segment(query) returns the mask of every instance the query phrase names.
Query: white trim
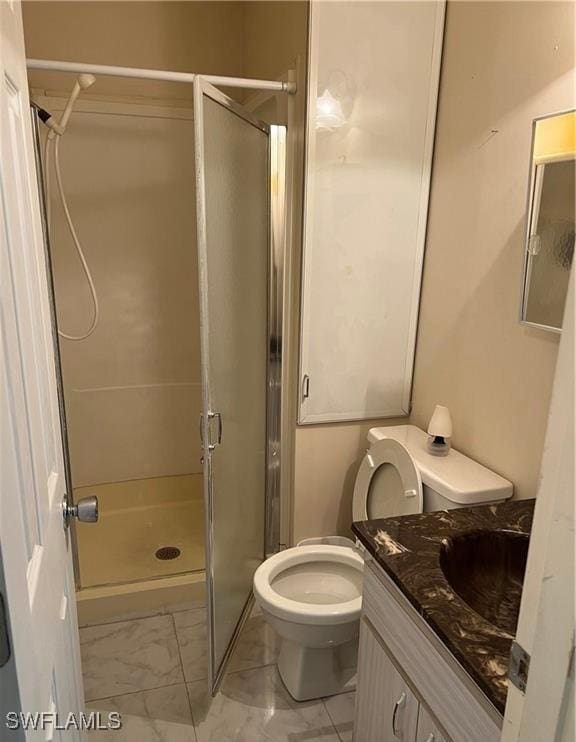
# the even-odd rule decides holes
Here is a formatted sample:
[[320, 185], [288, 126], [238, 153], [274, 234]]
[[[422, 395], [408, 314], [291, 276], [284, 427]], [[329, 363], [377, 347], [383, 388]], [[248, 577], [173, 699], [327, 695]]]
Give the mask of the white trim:
[[[307, 374], [308, 362], [307, 346], [305, 341], [309, 334], [310, 300], [311, 295], [309, 261], [310, 250], [306, 251], [306, 245], [311, 243], [312, 235], [311, 201], [312, 177], [309, 166], [315, 159], [316, 137], [312, 135], [318, 82], [319, 34], [319, 24], [316, 17], [318, 13], [318, 3], [312, 0], [309, 4], [308, 21], [308, 74], [306, 98], [305, 145], [303, 209], [301, 273], [299, 358], [298, 380], [296, 385], [297, 393], [297, 421], [299, 425], [326, 421], [326, 416], [305, 415], [303, 408], [303, 383]], [[338, 419], [336, 415], [331, 415], [330, 422]], [[349, 416], [343, 415], [342, 420], [350, 420]]]
[[418, 225], [416, 239], [415, 268], [413, 290], [411, 301], [411, 313], [409, 325], [406, 353], [406, 363], [402, 401], [403, 410], [411, 411], [411, 397], [421, 291], [426, 238], [429, 208], [429, 200], [431, 183], [438, 102], [445, 23], [446, 2], [437, 2], [437, 11], [431, 65], [432, 72], [430, 84], [430, 90], [423, 157], [423, 168]]
[[552, 164], [558, 162], [563, 162], [570, 161], [576, 159], [576, 153], [572, 152], [563, 152], [555, 154], [546, 156], [536, 157], [534, 159], [534, 164], [539, 165]]
[[563, 328], [531, 321], [526, 319], [532, 268], [532, 256], [529, 251], [529, 241], [535, 230], [539, 210], [543, 176], [539, 177], [538, 165], [545, 165], [552, 162], [569, 160], [575, 157], [565, 153], [547, 158], [533, 158], [536, 134], [536, 127], [539, 121], [574, 113], [576, 109], [571, 108], [533, 118], [532, 124], [531, 145], [530, 149], [531, 157], [529, 167], [529, 171], [525, 218], [524, 253], [523, 266], [521, 278], [521, 285], [519, 315], [519, 321], [521, 325], [560, 334]]
[[[371, 411], [368, 416], [358, 411], [346, 411], [339, 413], [331, 413], [307, 414], [304, 418], [301, 413], [301, 399], [302, 383], [299, 383], [299, 413], [298, 426], [304, 426], [324, 423], [341, 422], [370, 421], [378, 421], [389, 418], [406, 418], [410, 413], [402, 408], [387, 409]], [[304, 357], [301, 349], [301, 359]], [[302, 381], [303, 375], [299, 378]]]

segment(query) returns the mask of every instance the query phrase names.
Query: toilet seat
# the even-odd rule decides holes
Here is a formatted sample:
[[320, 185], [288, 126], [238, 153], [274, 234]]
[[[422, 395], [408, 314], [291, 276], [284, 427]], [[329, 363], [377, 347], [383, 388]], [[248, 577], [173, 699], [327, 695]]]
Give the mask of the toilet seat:
[[[262, 608], [278, 618], [302, 624], [330, 625], [343, 624], [354, 620], [360, 616], [362, 596], [363, 558], [355, 549], [341, 546], [315, 545], [294, 547], [280, 552], [270, 557], [257, 568], [254, 578], [254, 590], [256, 598]], [[289, 597], [291, 587], [285, 583], [293, 577], [293, 585], [300, 588], [301, 597]], [[307, 590], [306, 600], [302, 599]]]
[[353, 520], [357, 521], [398, 516], [423, 512], [423, 491], [420, 473], [410, 453], [399, 441], [391, 438], [384, 438], [372, 443], [360, 466], [356, 480], [353, 497]]

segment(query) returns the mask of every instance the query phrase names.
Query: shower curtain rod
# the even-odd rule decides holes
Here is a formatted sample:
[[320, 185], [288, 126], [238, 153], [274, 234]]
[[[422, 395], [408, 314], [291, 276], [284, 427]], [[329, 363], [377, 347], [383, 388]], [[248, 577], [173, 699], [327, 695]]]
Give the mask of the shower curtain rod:
[[54, 71], [82, 74], [86, 73], [98, 76], [102, 75], [186, 83], [193, 83], [196, 77], [200, 77], [215, 86], [220, 86], [277, 92], [296, 93], [296, 87], [294, 82], [275, 81], [210, 75], [200, 75], [196, 73], [175, 72], [171, 71], [150, 69], [69, 62], [53, 60], [33, 59], [27, 59], [27, 69]]

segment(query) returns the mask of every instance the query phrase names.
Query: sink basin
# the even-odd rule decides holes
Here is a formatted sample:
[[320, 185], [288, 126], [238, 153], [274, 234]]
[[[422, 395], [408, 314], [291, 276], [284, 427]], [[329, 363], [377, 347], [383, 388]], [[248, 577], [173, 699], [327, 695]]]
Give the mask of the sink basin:
[[441, 548], [440, 557], [440, 564], [445, 577], [452, 588], [467, 605], [489, 622], [514, 636], [516, 629], [527, 557], [529, 539], [528, 535], [506, 530], [481, 530], [462, 534], [446, 540]]

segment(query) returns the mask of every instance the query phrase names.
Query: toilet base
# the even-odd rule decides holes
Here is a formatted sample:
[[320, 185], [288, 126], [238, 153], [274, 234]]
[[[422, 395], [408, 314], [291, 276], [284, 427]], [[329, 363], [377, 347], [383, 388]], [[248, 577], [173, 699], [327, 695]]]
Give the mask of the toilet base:
[[283, 682], [290, 695], [297, 701], [305, 701], [339, 694], [355, 690], [358, 649], [358, 638], [340, 645], [326, 648], [309, 648], [287, 639], [282, 639], [278, 661], [278, 669]]

